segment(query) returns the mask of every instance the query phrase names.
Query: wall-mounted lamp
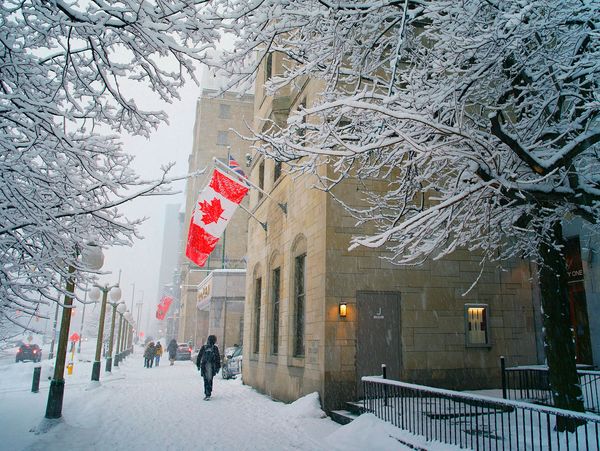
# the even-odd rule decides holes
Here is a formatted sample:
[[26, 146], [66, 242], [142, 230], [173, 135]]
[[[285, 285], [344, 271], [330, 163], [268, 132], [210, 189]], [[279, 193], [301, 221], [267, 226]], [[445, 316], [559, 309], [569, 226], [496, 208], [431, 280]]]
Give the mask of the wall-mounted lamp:
[[250, 153], [246, 153], [245, 155], [246, 165], [248, 167], [250, 167], [252, 163], [252, 157]]
[[345, 318], [347, 315], [347, 303], [345, 302], [341, 302], [339, 305], [339, 315], [341, 318]]

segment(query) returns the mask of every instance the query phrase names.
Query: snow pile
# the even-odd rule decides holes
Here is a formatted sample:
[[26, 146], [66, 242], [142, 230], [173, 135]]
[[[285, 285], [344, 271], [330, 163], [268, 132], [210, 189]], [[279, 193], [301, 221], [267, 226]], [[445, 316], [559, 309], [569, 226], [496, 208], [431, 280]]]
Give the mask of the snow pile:
[[321, 409], [318, 392], [314, 392], [298, 399], [290, 404], [286, 405], [286, 412], [288, 415], [300, 418], [325, 418], [326, 416], [325, 412]]
[[331, 434], [326, 439], [327, 443], [333, 447], [339, 449], [376, 449], [379, 451], [393, 450], [398, 451], [400, 444], [395, 438], [391, 437], [398, 432], [394, 426], [388, 423], [383, 422], [374, 415], [370, 413], [364, 413], [350, 423], [340, 428]]

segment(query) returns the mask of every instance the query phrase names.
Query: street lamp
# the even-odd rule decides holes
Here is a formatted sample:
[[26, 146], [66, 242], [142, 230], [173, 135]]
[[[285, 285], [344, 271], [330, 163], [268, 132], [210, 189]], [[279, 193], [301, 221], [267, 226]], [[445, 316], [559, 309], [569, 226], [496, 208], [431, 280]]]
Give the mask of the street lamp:
[[101, 352], [103, 337], [103, 333], [105, 318], [107, 300], [107, 296], [110, 291], [111, 300], [116, 303], [121, 299], [121, 291], [117, 282], [117, 284], [110, 286], [106, 285], [103, 287], [96, 285], [93, 288], [90, 293], [90, 298], [97, 302], [100, 298], [100, 292], [102, 292], [102, 300], [100, 313], [98, 334], [96, 348], [95, 359], [93, 364], [91, 380], [94, 381], [99, 381], [100, 375], [100, 364]]
[[[114, 338], [115, 320], [116, 319], [117, 307], [123, 306], [125, 304], [122, 302], [114, 302], [110, 303], [112, 307], [112, 316], [110, 334], [108, 356], [106, 362], [105, 372], [111, 372], [112, 368], [112, 358]], [[113, 298], [112, 293], [111, 294], [111, 298]]]
[[123, 326], [124, 318], [123, 316], [126, 311], [126, 306], [124, 302], [118, 305], [117, 309], [117, 313], [119, 313], [119, 323], [117, 335], [116, 351], [115, 353], [114, 366], [117, 367], [119, 366], [119, 361], [120, 361], [123, 343]]
[[131, 312], [126, 312], [126, 320], [128, 321], [127, 334], [125, 340], [125, 344], [126, 348], [124, 354], [125, 358], [128, 355], [133, 352], [133, 337], [134, 331], [137, 327], [133, 319], [133, 316]]
[[[68, 270], [69, 274], [67, 281], [58, 344], [53, 378], [50, 384], [46, 412], [45, 417], [49, 419], [56, 419], [62, 417], [62, 408], [64, 393], [64, 372], [68, 341], [68, 335], [70, 326], [71, 312], [75, 287], [75, 267], [70, 265]], [[104, 257], [100, 247], [90, 243], [81, 249], [82, 264], [88, 271], [97, 271], [102, 267]]]

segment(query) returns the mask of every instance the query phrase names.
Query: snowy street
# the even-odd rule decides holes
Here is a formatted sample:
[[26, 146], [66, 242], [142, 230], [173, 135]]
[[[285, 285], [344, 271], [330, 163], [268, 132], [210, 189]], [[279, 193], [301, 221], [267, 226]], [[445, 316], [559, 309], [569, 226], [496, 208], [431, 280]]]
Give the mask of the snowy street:
[[[322, 415], [315, 393], [288, 405], [274, 401], [236, 380], [223, 380], [219, 374], [214, 380], [213, 398], [209, 401], [203, 401], [202, 379], [191, 361], [177, 361], [173, 367], [164, 359], [158, 368], [144, 369], [140, 348], [110, 374], [105, 373], [103, 361], [100, 383], [90, 382], [91, 362], [77, 361], [72, 375], [67, 375], [62, 420], [44, 420], [51, 361], [44, 359], [42, 363], [42, 380], [39, 393], [30, 393], [34, 363], [0, 363], [0, 449], [21, 450], [234, 450], [362, 450], [366, 449], [387, 450], [407, 449], [389, 435], [399, 436], [400, 431], [370, 415], [361, 417], [349, 425], [341, 426]], [[45, 433], [30, 432], [46, 427], [55, 422]]]

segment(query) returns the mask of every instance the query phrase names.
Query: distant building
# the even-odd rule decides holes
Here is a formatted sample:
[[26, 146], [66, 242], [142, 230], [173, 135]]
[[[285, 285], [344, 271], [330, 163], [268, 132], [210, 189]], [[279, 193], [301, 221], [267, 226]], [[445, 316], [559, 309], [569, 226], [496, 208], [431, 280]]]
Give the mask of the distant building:
[[153, 328], [151, 327], [150, 333], [157, 338], [164, 337], [168, 339], [177, 337], [180, 298], [179, 287], [179, 280], [178, 273], [183, 234], [183, 215], [180, 204], [168, 204], [165, 208], [165, 217], [163, 235], [163, 247], [161, 257], [157, 291], [158, 295], [157, 304], [165, 296], [171, 297], [173, 301], [164, 320], [160, 321], [155, 318], [155, 311], [151, 311]]
[[[218, 95], [218, 89], [204, 89], [197, 102], [192, 153], [189, 158], [189, 172], [205, 170], [204, 174], [189, 179], [186, 186], [186, 197], [182, 251], [180, 260], [181, 314], [178, 336], [179, 342], [189, 342], [196, 348], [205, 342], [209, 331], [215, 330], [220, 347], [229, 344], [221, 333], [229, 327], [239, 330], [240, 321], [235, 322], [235, 315], [229, 315], [228, 325], [217, 326], [213, 321], [218, 316], [208, 314], [216, 308], [202, 304], [199, 310], [198, 305], [202, 300], [198, 286], [216, 269], [246, 269], [247, 233], [248, 215], [240, 209], [234, 215], [221, 239], [203, 268], [198, 267], [186, 258], [184, 252], [191, 215], [199, 193], [208, 182], [214, 166], [213, 158], [217, 158], [226, 164], [229, 152], [245, 170], [246, 155], [249, 151], [249, 143], [235, 133], [248, 134], [247, 125], [253, 124], [253, 95], [230, 93]], [[245, 283], [243, 278], [235, 277], [236, 282], [243, 287]], [[217, 82], [213, 79], [210, 86], [217, 86]], [[242, 205], [249, 204], [247, 198]], [[231, 304], [225, 303], [223, 308]]]

